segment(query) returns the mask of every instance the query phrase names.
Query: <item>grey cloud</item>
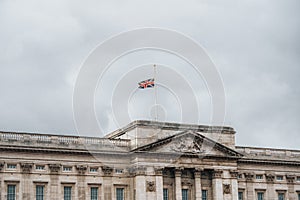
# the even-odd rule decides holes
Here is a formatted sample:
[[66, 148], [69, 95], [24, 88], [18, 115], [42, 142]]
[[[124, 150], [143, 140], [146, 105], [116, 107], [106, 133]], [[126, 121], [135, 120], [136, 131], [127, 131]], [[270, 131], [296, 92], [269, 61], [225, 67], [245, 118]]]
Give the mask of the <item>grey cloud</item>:
[[[300, 59], [299, 25], [300, 19], [299, 12], [300, 2], [296, 0], [242, 1], [145, 1], [85, 1], [53, 1], [43, 2], [31, 0], [29, 1], [0, 1], [0, 76], [1, 80], [0, 89], [0, 129], [7, 130], [77, 134], [72, 115], [72, 93], [77, 74], [83, 61], [92, 50], [102, 41], [114, 34], [134, 28], [148, 26], [163, 27], [177, 30], [190, 36], [203, 45], [221, 73], [226, 91], [227, 101], [227, 115], [225, 123], [237, 128], [237, 143], [245, 145], [300, 148], [294, 139], [299, 137], [300, 121], [299, 113], [300, 109], [299, 102], [300, 93], [299, 89]], [[99, 119], [108, 130], [114, 127], [107, 106], [107, 102], [103, 102], [98, 115]], [[196, 82], [195, 77], [186, 73], [185, 78], [191, 78], [192, 83]], [[140, 58], [137, 63], [144, 61]], [[205, 100], [205, 105], [210, 103]], [[199, 90], [199, 94], [205, 93]], [[175, 62], [170, 59], [169, 63]]]

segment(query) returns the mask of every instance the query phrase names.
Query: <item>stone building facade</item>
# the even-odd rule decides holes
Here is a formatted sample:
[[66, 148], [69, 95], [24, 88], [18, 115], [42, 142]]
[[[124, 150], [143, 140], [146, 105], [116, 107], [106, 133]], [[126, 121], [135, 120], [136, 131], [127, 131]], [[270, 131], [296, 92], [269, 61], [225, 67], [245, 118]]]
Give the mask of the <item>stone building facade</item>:
[[1, 150], [0, 165], [0, 200], [9, 200], [71, 200], [109, 200], [113, 199], [122, 200], [244, 200], [300, 200], [300, 151], [296, 150], [244, 147], [235, 146], [235, 132], [233, 128], [226, 127], [165, 123], [149, 121], [134, 121], [125, 127], [109, 134], [102, 138], [55, 135], [28, 133], [0, 132], [0, 146]]

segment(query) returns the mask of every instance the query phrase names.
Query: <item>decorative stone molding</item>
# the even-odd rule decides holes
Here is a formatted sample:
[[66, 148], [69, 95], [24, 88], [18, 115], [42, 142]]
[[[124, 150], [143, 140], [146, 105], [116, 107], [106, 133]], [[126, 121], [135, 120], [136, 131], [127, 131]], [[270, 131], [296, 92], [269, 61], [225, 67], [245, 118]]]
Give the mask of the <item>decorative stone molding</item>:
[[59, 164], [48, 164], [49, 170], [50, 168], [50, 173], [58, 173], [60, 171], [61, 165]]
[[239, 173], [238, 172], [237, 170], [231, 170], [230, 173], [231, 177], [234, 178], [238, 178]]
[[163, 172], [164, 168], [162, 168], [156, 167], [158, 168], [154, 168], [155, 174], [155, 175], [160, 176], [164, 175], [163, 174]]
[[149, 192], [155, 192], [156, 190], [155, 182], [153, 181], [146, 181], [146, 191]]
[[266, 177], [267, 182], [270, 182], [268, 183], [273, 182], [274, 182], [275, 176], [274, 174], [270, 173], [269, 173], [265, 175]]
[[231, 194], [231, 185], [229, 184], [223, 184], [223, 193], [226, 194]]
[[22, 173], [30, 173], [33, 165], [33, 163], [22, 163], [20, 164], [22, 171]]
[[83, 174], [81, 175], [85, 174], [86, 170], [87, 170], [87, 166], [85, 165], [77, 165], [76, 168], [79, 174]]
[[139, 166], [137, 167], [133, 167], [127, 168], [128, 173], [132, 176], [142, 175], [146, 175], [146, 169], [147, 171], [146, 167]]
[[101, 167], [103, 172], [104, 176], [111, 176], [113, 171], [113, 168], [107, 166], [103, 166]]
[[213, 178], [222, 178], [223, 171], [221, 170], [214, 170], [212, 176], [213, 174]]
[[254, 174], [251, 172], [246, 172], [244, 175], [246, 180], [248, 181], [252, 181], [254, 177]]
[[287, 181], [289, 184], [293, 184], [295, 181], [296, 176], [293, 174], [287, 174], [286, 177]]

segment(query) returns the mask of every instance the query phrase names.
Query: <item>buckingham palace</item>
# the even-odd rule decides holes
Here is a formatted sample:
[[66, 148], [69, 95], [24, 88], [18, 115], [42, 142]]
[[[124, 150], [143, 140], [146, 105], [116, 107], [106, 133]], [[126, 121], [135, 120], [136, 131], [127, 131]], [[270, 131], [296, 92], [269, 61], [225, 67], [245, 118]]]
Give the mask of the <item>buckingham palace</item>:
[[300, 200], [300, 150], [296, 150], [235, 146], [235, 131], [233, 127], [183, 124], [139, 120], [131, 123], [124, 127], [102, 137], [82, 137], [73, 135], [8, 132], [0, 132], [0, 146], [1, 150], [0, 167], [0, 200], [6, 200], [137, 200]]

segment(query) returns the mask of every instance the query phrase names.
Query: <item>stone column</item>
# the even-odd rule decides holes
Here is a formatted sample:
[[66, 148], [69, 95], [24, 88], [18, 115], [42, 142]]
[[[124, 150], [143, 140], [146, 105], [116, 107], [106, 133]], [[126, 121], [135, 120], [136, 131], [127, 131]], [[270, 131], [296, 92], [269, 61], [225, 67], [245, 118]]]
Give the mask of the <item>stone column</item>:
[[248, 172], [244, 174], [246, 181], [246, 199], [255, 199], [255, 197], [253, 183], [254, 174], [252, 172]]
[[87, 169], [87, 166], [83, 165], [77, 165], [76, 168], [78, 172], [77, 181], [78, 195], [78, 199], [81, 200], [85, 200], [86, 198], [86, 188], [85, 177], [85, 173]]
[[136, 200], [145, 200], [147, 199], [146, 194], [146, 177], [145, 179], [146, 172], [146, 168], [142, 167], [138, 167], [136, 171], [135, 183], [136, 193]]
[[[4, 195], [4, 193], [2, 185], [2, 178], [1, 176], [0, 183], [0, 200], [4, 199], [5, 198], [1, 195]], [[1, 172], [4, 166], [4, 163], [2, 162], [0, 162], [0, 172]]]
[[287, 198], [287, 199], [292, 200], [297, 199], [297, 193], [295, 193], [294, 185], [296, 176], [292, 174], [287, 174], [286, 176], [288, 188], [288, 193], [286, 194]]
[[213, 195], [213, 200], [223, 200], [223, 188], [222, 177], [223, 171], [221, 170], [214, 170], [213, 173], [212, 187]]
[[156, 182], [156, 200], [163, 200], [163, 168], [155, 168]]
[[61, 199], [62, 197], [60, 199], [59, 194], [58, 185], [59, 185], [58, 182], [58, 173], [60, 172], [61, 166], [60, 164], [49, 164], [48, 166], [50, 170], [50, 188], [51, 200], [57, 200]]
[[237, 200], [238, 198], [238, 180], [237, 182], [238, 175], [238, 171], [236, 170], [232, 170], [231, 172], [230, 170], [231, 180], [231, 186], [232, 198], [233, 200]]
[[201, 178], [201, 171], [203, 171], [203, 169], [197, 168], [196, 168], [194, 172], [195, 184], [195, 199], [198, 200], [202, 200], [202, 193]]
[[112, 199], [112, 192], [115, 192], [112, 189], [112, 176], [113, 168], [107, 166], [103, 166], [101, 167], [103, 174], [103, 194], [101, 195], [105, 196], [101, 199], [110, 200]]
[[267, 186], [266, 199], [276, 199], [276, 191], [274, 189], [274, 183], [275, 175], [272, 173], [268, 173], [270, 174], [266, 174]]
[[181, 170], [180, 168], [176, 168], [175, 171], [175, 200], [182, 200], [182, 194], [181, 179]]
[[32, 187], [31, 184], [30, 175], [33, 164], [31, 163], [21, 163], [20, 166], [21, 166], [22, 174], [22, 182], [21, 182], [23, 190], [22, 191], [22, 199], [24, 200], [28, 200], [32, 199], [30, 195], [31, 193], [32, 195], [33, 191], [31, 191]]

